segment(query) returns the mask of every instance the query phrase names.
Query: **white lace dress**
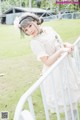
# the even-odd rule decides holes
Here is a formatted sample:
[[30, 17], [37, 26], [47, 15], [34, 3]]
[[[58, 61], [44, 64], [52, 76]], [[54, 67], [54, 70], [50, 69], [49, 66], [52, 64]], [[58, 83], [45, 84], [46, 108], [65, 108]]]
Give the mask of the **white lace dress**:
[[[62, 42], [60, 36], [50, 27], [43, 27], [43, 32], [35, 37], [31, 40], [31, 45], [30, 43], [33, 52], [37, 57], [38, 60], [40, 60], [40, 57], [45, 56], [50, 56], [56, 52], [61, 46], [62, 48]], [[62, 88], [61, 83], [62, 78], [64, 73], [64, 69], [63, 64], [67, 61], [63, 61], [60, 66], [56, 68], [53, 74], [53, 78], [52, 76], [49, 76], [45, 82], [43, 84], [44, 89], [46, 97], [46, 100], [49, 107], [49, 109], [54, 109], [55, 111], [55, 106], [54, 93], [55, 91], [53, 89], [53, 82], [52, 82], [54, 79], [55, 84], [57, 99], [58, 104], [61, 108], [63, 105], [63, 100], [61, 88]], [[75, 103], [80, 99], [80, 76], [75, 72], [78, 72], [74, 63], [75, 62], [73, 58], [72, 59], [70, 55], [69, 57], [69, 61], [66, 63], [64, 64], [67, 64], [68, 74], [67, 72], [68, 76], [68, 79], [69, 85], [71, 96], [72, 102]], [[64, 91], [65, 96], [66, 100], [66, 103], [68, 106], [69, 102], [68, 94], [67, 89], [67, 82], [65, 81], [63, 81]], [[43, 74], [50, 68], [44, 65], [43, 68], [42, 72]]]

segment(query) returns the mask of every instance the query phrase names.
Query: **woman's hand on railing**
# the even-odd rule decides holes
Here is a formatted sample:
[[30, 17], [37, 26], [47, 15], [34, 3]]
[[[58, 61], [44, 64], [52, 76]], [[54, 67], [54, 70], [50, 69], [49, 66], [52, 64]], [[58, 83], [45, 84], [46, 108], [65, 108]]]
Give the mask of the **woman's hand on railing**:
[[63, 52], [68, 52], [68, 54], [72, 53], [73, 49], [72, 51], [72, 48], [63, 48]]
[[72, 52], [74, 49], [74, 48], [73, 44], [67, 42], [63, 44], [65, 48], [71, 48]]
[[74, 50], [70, 47], [64, 47], [60, 49], [61, 53], [68, 52], [66, 53], [71, 54], [73, 51]]
[[67, 43], [67, 42], [63, 44], [64, 46], [64, 51], [68, 52], [69, 54], [73, 52], [74, 48], [74, 47], [71, 43]]

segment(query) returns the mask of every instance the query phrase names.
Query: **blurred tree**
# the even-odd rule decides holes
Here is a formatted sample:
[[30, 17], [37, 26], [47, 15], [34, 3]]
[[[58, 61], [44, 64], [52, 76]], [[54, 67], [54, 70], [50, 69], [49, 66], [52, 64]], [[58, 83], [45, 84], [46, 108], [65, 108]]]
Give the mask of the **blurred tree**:
[[[57, 11], [56, 9], [58, 9], [59, 12], [60, 10], [65, 9], [63, 8], [69, 5], [64, 4], [60, 5], [62, 4], [56, 4], [56, 0], [1, 0], [1, 6], [0, 7], [2, 11], [3, 12], [11, 7], [15, 6], [20, 7], [20, 6], [25, 7], [29, 7], [29, 6], [31, 2], [31, 7], [36, 7], [46, 9], [53, 9], [54, 10], [55, 9]], [[79, 4], [73, 5], [71, 6], [73, 6], [72, 9], [75, 10], [73, 9], [80, 10], [80, 5], [80, 0], [78, 0], [78, 2]], [[71, 9], [69, 7], [66, 9]]]
[[22, 2], [22, 7], [25, 7], [25, 2]]
[[78, 4], [79, 3], [78, 5], [80, 9], [80, 0], [78, 0]]
[[37, 7], [40, 8], [41, 6], [41, 0], [36, 0]]

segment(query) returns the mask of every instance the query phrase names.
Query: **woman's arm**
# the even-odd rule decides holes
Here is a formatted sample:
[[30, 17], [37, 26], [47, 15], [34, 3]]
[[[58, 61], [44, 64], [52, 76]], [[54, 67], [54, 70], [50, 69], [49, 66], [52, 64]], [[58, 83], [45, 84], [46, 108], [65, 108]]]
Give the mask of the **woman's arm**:
[[43, 63], [47, 66], [50, 66], [57, 61], [58, 58], [60, 57], [64, 50], [65, 49], [61, 48], [60, 49], [50, 56], [44, 56], [40, 58]]
[[44, 56], [40, 58], [43, 63], [47, 66], [49, 67], [50, 66], [54, 63], [56, 62], [63, 52], [66, 52], [71, 53], [72, 49], [71, 51], [71, 48], [63, 48], [65, 47], [61, 48], [53, 54], [50, 56]]

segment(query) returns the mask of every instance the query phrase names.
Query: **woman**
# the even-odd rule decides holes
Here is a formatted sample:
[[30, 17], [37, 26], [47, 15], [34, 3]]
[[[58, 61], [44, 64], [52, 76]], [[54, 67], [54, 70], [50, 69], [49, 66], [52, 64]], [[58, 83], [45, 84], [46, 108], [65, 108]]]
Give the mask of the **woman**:
[[[30, 13], [25, 13], [20, 17], [18, 27], [20, 29], [21, 33], [30, 36], [32, 36], [32, 39], [30, 43], [32, 51], [36, 55], [38, 60], [41, 61], [44, 65], [42, 72], [43, 75], [50, 67], [51, 66], [56, 62], [65, 51], [69, 53], [70, 54], [73, 50], [73, 46], [71, 44], [67, 43], [64, 44], [61, 39], [59, 35], [50, 27], [42, 27], [41, 24], [43, 23], [43, 19], [39, 18], [37, 15]], [[72, 66], [73, 66], [72, 64], [74, 61], [71, 62], [71, 58], [72, 59], [70, 56], [70, 63], [66, 66], [68, 66], [68, 74], [71, 76], [67, 79], [69, 79], [69, 83], [70, 87], [72, 101], [74, 105], [74, 110], [75, 108], [75, 103], [79, 100], [80, 96], [79, 89], [80, 82], [79, 77], [76, 73], [77, 71], [77, 69], [73, 71]], [[48, 78], [43, 84], [46, 97], [46, 99], [49, 110], [53, 110], [55, 111], [54, 103], [55, 103], [53, 94], [52, 78], [49, 76]], [[57, 89], [56, 93], [58, 97], [57, 99], [59, 107], [62, 109], [63, 104], [63, 100], [61, 96], [62, 92], [61, 94], [60, 78], [61, 80], [60, 69], [62, 73], [63, 71], [63, 63], [62, 63], [59, 68], [56, 69], [54, 73], [55, 73], [54, 75], [55, 85]], [[64, 82], [65, 89], [64, 93], [65, 92], [67, 106], [69, 103], [69, 101], [67, 97], [67, 87], [65, 83]], [[72, 119], [70, 118], [69, 118], [70, 120]], [[67, 64], [66, 62], [65, 64]]]

